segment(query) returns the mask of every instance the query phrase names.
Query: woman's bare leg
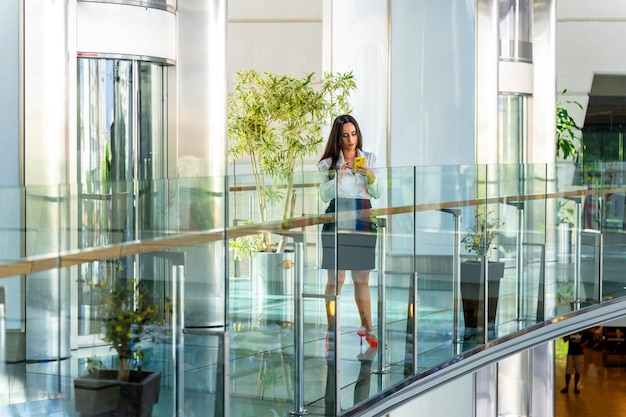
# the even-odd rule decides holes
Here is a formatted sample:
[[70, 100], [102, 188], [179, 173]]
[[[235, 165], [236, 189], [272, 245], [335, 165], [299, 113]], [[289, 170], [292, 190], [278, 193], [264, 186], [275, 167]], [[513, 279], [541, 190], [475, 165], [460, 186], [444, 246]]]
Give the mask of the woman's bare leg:
[[371, 316], [371, 298], [369, 284], [369, 280], [370, 270], [354, 270], [351, 272], [354, 285], [354, 295], [361, 322], [361, 326], [365, 328], [368, 333], [372, 331], [373, 328]]
[[[345, 280], [345, 270], [337, 270], [337, 284], [338, 288], [335, 292], [335, 270], [328, 270], [327, 284], [325, 290], [325, 295], [331, 295], [340, 294], [343, 284]], [[326, 306], [327, 322], [329, 331], [334, 328], [335, 319], [336, 315], [336, 304], [334, 300], [326, 300]]]

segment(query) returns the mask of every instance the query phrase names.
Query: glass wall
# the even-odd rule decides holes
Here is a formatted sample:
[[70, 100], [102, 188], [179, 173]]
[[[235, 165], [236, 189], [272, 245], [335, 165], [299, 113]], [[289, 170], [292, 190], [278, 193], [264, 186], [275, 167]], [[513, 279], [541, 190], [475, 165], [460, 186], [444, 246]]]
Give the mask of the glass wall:
[[[0, 273], [9, 276], [27, 270], [25, 281], [36, 283], [41, 272], [54, 277], [56, 293], [65, 293], [66, 276], [82, 276], [92, 307], [83, 310], [82, 333], [92, 337], [91, 346], [78, 349], [61, 361], [5, 365], [18, 394], [5, 401], [27, 405], [30, 390], [45, 391], [67, 411], [83, 410], [83, 394], [98, 368], [112, 370], [124, 363], [158, 377], [160, 392], [153, 412], [168, 415], [182, 409], [218, 416], [271, 412], [284, 416], [305, 410], [314, 415], [341, 415], [378, 396], [446, 369], [453, 370], [482, 350], [506, 346], [534, 326], [555, 318], [552, 329], [574, 310], [606, 303], [624, 295], [621, 231], [607, 223], [592, 233], [581, 226], [588, 190], [580, 185], [549, 194], [547, 172], [564, 172], [553, 165], [498, 165], [376, 168], [377, 181], [387, 185], [394, 178], [394, 202], [384, 196], [372, 201], [372, 207], [355, 206], [339, 199], [330, 208], [321, 200], [318, 171], [295, 175], [296, 206], [318, 211], [279, 222], [277, 213], [266, 221], [228, 227], [163, 230], [158, 236], [94, 245], [69, 252], [45, 253], [29, 261], [0, 263]], [[571, 257], [548, 259], [545, 254], [548, 219], [558, 215], [549, 200], [577, 197], [583, 206], [573, 217]], [[197, 195], [186, 192], [199, 183], [212, 184], [216, 179], [197, 178], [173, 180], [152, 180], [147, 189], [169, 189], [164, 215], [169, 219], [202, 202]], [[227, 178], [229, 194], [215, 201], [234, 217], [234, 200], [242, 212], [250, 212], [256, 203], [244, 185], [248, 179]], [[40, 198], [29, 203], [32, 210], [44, 209], [61, 222], [69, 209], [50, 197], [75, 193], [35, 187], [24, 193]], [[48, 302], [49, 294], [32, 292], [26, 302], [45, 311], [56, 336], [66, 336], [68, 330], [56, 324], [67, 312]], [[253, 257], [239, 257], [242, 246], [233, 243], [251, 242], [267, 232], [274, 242], [286, 238], [285, 253], [252, 252]], [[602, 166], [604, 181], [591, 190], [599, 199], [615, 193], [622, 166]], [[226, 252], [218, 278], [207, 273], [211, 258], [201, 263], [202, 254]], [[220, 310], [228, 326], [207, 326], [206, 311]], [[341, 259], [349, 253], [350, 262], [365, 257], [370, 269], [353, 271]], [[511, 379], [526, 367], [514, 360], [503, 367]], [[205, 287], [215, 281], [225, 282], [224, 290], [205, 295]], [[63, 234], [39, 235], [43, 239], [61, 241], [69, 238]], [[444, 190], [428, 193], [430, 184], [446, 184]], [[547, 220], [543, 223], [526, 223], [526, 215]], [[201, 210], [193, 212], [194, 224], [201, 224]], [[111, 302], [110, 297], [125, 295], [127, 302]], [[127, 183], [128, 189], [139, 189], [140, 180]], [[129, 334], [128, 349], [117, 349], [124, 340]], [[121, 284], [126, 292], [110, 291]], [[286, 184], [274, 178], [279, 189]], [[407, 242], [421, 242], [411, 248]]]
[[[372, 207], [354, 206], [338, 198], [333, 207], [321, 202], [318, 171], [295, 175], [296, 207], [317, 208], [318, 214], [295, 216], [285, 224], [277, 213], [266, 221], [228, 227], [163, 230], [160, 234], [118, 243], [107, 242], [69, 252], [43, 253], [27, 267], [55, 276], [56, 292], [65, 292], [62, 283], [74, 273], [84, 278], [83, 289], [92, 305], [82, 311], [81, 333], [92, 336], [91, 345], [74, 351], [59, 366], [21, 363], [7, 367], [16, 390], [45, 390], [51, 394], [64, 393], [60, 407], [79, 411], [85, 404], [81, 393], [95, 376], [95, 369], [118, 369], [121, 363], [158, 375], [160, 393], [153, 412], [170, 415], [176, 410], [201, 410], [207, 415], [242, 415], [272, 411], [279, 415], [307, 411], [314, 415], [343, 414], [381, 394], [462, 363], [482, 349], [498, 348], [538, 324], [624, 295], [623, 264], [620, 254], [622, 231], [606, 226], [593, 233], [580, 227], [584, 209], [575, 212], [571, 244], [572, 256], [548, 260], [545, 255], [546, 223], [526, 223], [525, 218], [556, 217], [558, 212], [548, 210], [550, 199], [584, 197], [589, 190], [580, 186], [548, 194], [547, 172], [563, 172], [552, 165], [514, 165], [379, 168], [374, 171], [381, 184], [395, 183], [393, 203], [384, 196], [372, 201]], [[203, 201], [187, 191], [199, 183], [213, 184], [215, 179], [195, 178], [174, 180], [152, 180], [147, 189], [169, 189], [165, 215], [168, 219]], [[215, 201], [234, 217], [237, 211], [250, 212], [256, 203], [244, 185], [249, 179], [228, 178], [229, 195]], [[282, 236], [287, 241], [285, 253], [252, 252], [252, 257], [242, 257], [240, 242], [251, 242], [267, 232], [276, 243]], [[599, 198], [614, 193], [621, 167], [604, 166], [605, 182], [592, 190]], [[227, 254], [217, 278], [207, 273], [200, 256], [221, 251]], [[33, 291], [26, 302], [44, 308], [53, 323], [66, 312], [48, 308], [48, 295]], [[208, 309], [220, 310], [228, 325], [206, 326]], [[353, 271], [342, 262], [351, 250], [350, 262], [365, 257], [370, 269]], [[4, 262], [0, 270], [6, 276], [21, 272], [25, 263]], [[40, 188], [27, 191], [45, 202], [60, 191]], [[205, 287], [215, 281], [225, 282], [224, 290], [205, 298]], [[114, 338], [130, 335], [128, 350], [119, 350]], [[66, 217], [67, 206], [45, 209], [60, 219]], [[110, 295], [130, 294], [129, 302], [110, 302]], [[520, 362], [508, 363], [508, 377], [515, 378]], [[430, 184], [446, 184], [445, 189], [429, 194]], [[28, 402], [28, 392], [6, 401]], [[37, 282], [39, 272], [26, 274], [26, 282]], [[200, 225], [202, 210], [193, 212], [194, 224]], [[138, 189], [141, 181], [127, 182], [128, 189]], [[54, 327], [56, 336], [67, 335], [67, 329]], [[66, 235], [50, 235], [45, 239], [66, 240]], [[128, 292], [109, 291], [121, 284]], [[29, 382], [34, 373], [47, 378]], [[279, 189], [286, 184], [274, 178]], [[421, 242], [411, 248], [407, 242]]]

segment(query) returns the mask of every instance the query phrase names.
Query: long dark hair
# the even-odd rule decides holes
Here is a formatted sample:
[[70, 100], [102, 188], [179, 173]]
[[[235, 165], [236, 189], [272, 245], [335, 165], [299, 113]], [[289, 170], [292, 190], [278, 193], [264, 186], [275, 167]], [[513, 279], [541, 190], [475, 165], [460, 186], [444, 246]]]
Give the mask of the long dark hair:
[[357, 149], [362, 151], [362, 134], [356, 119], [350, 115], [341, 115], [336, 117], [333, 123], [325, 149], [320, 159], [320, 162], [327, 158], [332, 158], [331, 169], [335, 169], [338, 158], [342, 150], [342, 140], [343, 126], [347, 123], [351, 123], [355, 126], [358, 140], [357, 143]]

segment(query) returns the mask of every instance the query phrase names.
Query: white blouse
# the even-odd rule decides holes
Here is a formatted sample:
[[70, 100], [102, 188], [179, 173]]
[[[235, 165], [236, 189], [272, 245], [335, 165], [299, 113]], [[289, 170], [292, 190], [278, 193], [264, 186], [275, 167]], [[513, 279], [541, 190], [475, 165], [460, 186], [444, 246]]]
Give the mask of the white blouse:
[[[367, 199], [380, 197], [380, 190], [378, 178], [371, 184], [368, 184], [366, 176], [353, 173], [352, 170], [346, 170], [342, 174], [337, 185], [337, 180], [340, 175], [328, 175], [332, 164], [332, 158], [327, 158], [319, 162], [318, 168], [321, 173], [320, 184], [320, 194], [322, 201], [327, 202], [336, 197], [341, 198], [352, 198]], [[376, 162], [376, 157], [373, 153], [357, 150], [358, 156], [362, 156], [366, 157], [366, 166], [373, 170]], [[339, 167], [344, 164], [345, 160], [342, 152], [337, 161], [336, 166]]]

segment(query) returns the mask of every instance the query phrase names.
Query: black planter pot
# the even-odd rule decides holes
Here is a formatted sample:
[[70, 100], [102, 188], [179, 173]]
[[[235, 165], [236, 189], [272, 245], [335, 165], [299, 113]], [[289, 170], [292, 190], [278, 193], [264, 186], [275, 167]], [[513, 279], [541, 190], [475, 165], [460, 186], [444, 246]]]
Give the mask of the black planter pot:
[[160, 372], [131, 371], [129, 381], [117, 381], [117, 370], [98, 370], [74, 380], [75, 394], [75, 407], [82, 417], [123, 417], [148, 417], [152, 415], [153, 406], [158, 400], [160, 388]]
[[[461, 263], [461, 291], [463, 311], [466, 331], [466, 336], [473, 333], [466, 329], [482, 329], [484, 326], [484, 279], [481, 261], [466, 261]], [[489, 328], [493, 328], [495, 324], [498, 300], [500, 281], [504, 273], [504, 262], [488, 262], [488, 297], [487, 320]], [[483, 331], [476, 331], [478, 337]]]

